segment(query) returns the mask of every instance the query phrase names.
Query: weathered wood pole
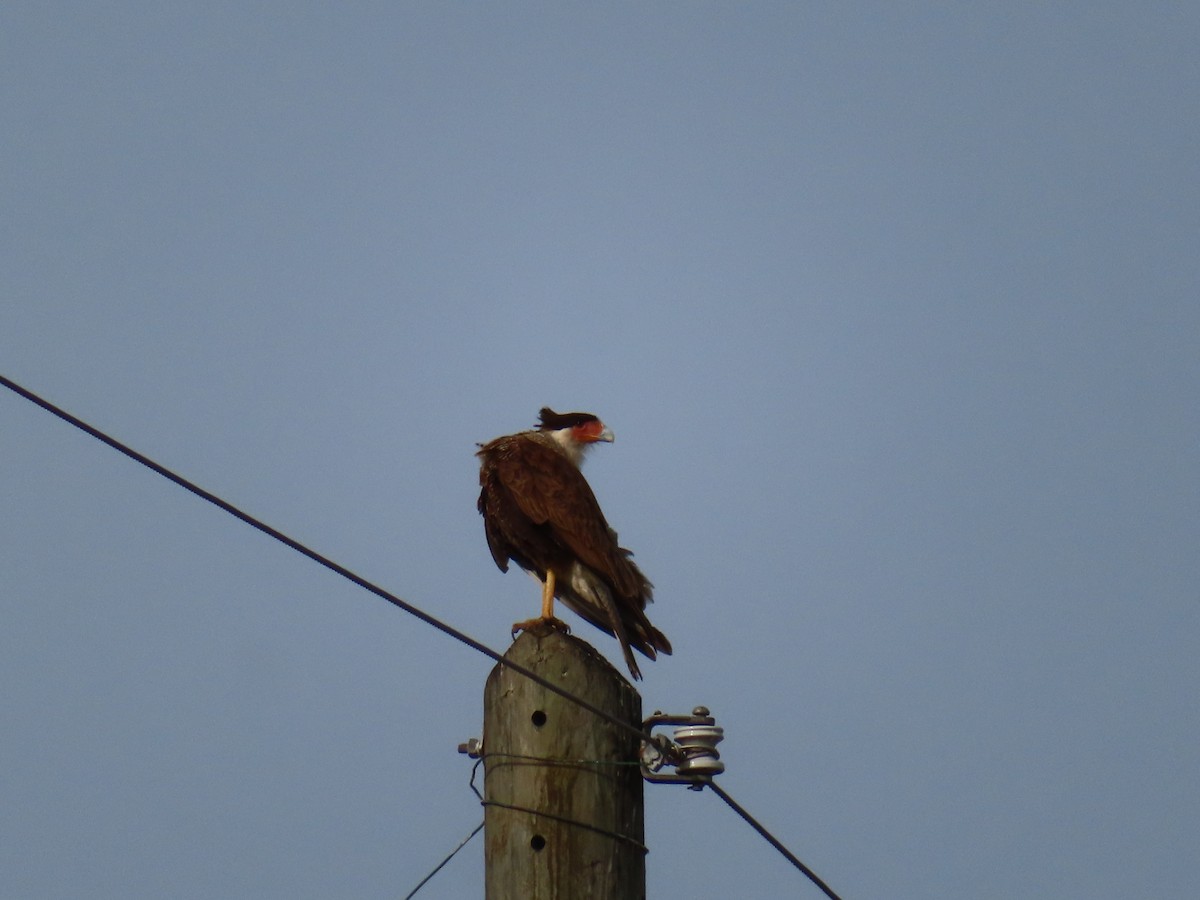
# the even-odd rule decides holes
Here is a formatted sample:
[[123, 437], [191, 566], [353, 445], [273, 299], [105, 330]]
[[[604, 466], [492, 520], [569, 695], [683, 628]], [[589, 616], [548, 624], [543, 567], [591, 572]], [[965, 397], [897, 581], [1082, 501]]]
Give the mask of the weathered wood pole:
[[[485, 900], [645, 900], [645, 868], [643, 784], [637, 761], [640, 744], [635, 736], [498, 663], [486, 681], [483, 742], [485, 781]], [[522, 632], [504, 656], [626, 722], [641, 726], [641, 697], [625, 678], [585, 642], [543, 625]]]

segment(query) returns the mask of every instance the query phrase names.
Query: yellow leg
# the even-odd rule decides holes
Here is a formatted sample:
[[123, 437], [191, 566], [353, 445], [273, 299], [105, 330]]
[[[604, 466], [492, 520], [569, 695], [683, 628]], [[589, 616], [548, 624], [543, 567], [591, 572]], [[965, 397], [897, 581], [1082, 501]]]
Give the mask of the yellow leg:
[[512, 626], [512, 633], [514, 637], [518, 632], [526, 630], [538, 625], [547, 625], [565, 633], [570, 633], [570, 628], [566, 623], [554, 618], [553, 609], [556, 586], [556, 577], [553, 570], [548, 570], [543, 582], [541, 616], [538, 618], [516, 623]]
[[554, 619], [553, 610], [556, 581], [554, 570], [548, 570], [543, 584], [542, 597], [542, 610], [541, 615], [542, 619], [549, 620]]

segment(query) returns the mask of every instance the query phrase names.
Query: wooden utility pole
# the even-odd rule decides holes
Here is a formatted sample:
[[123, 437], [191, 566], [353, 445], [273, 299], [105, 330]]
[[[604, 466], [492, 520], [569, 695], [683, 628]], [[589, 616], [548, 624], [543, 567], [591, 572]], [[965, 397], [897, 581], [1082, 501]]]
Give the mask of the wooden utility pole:
[[[639, 742], [633, 735], [498, 663], [486, 684], [483, 745], [485, 780], [485, 900], [645, 900], [643, 784], [638, 764]], [[641, 726], [641, 697], [625, 678], [585, 642], [543, 625], [522, 632], [504, 656], [634, 726]]]

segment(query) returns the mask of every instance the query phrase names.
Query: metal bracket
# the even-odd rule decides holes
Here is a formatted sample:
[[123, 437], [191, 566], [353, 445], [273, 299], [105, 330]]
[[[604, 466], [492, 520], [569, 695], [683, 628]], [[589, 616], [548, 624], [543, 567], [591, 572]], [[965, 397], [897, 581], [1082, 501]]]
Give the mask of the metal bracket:
[[473, 759], [478, 759], [482, 757], [483, 753], [483, 740], [476, 738], [472, 738], [467, 741], [458, 745], [458, 753], [464, 754]]
[[[716, 745], [723, 740], [723, 729], [717, 726], [707, 707], [697, 706], [691, 715], [669, 715], [657, 711], [643, 723], [643, 729], [652, 738], [642, 742], [640, 756], [643, 779], [655, 783], [688, 784], [692, 790], [700, 790], [706, 780], [724, 771], [725, 766], [720, 760]], [[665, 725], [681, 726], [675, 728], [673, 740], [663, 733], [653, 733], [653, 728]], [[665, 766], [673, 767], [676, 774], [660, 774]]]

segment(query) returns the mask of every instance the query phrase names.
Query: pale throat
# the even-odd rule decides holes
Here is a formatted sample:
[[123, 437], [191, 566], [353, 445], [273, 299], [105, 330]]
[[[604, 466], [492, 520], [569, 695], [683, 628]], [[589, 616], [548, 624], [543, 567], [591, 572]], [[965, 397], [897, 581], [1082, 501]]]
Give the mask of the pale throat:
[[570, 428], [548, 432], [549, 437], [551, 437], [567, 457], [576, 467], [580, 467], [588, 450], [594, 445], [590, 442], [581, 442], [575, 439]]

